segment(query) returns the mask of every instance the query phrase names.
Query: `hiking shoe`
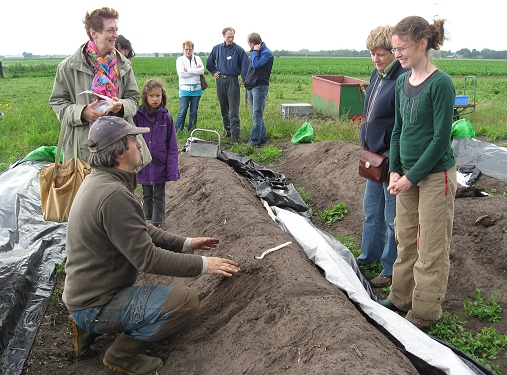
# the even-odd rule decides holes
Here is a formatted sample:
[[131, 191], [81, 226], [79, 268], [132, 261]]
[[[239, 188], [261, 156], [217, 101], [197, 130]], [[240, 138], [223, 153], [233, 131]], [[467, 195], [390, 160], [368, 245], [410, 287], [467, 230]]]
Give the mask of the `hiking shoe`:
[[81, 358], [90, 358], [95, 356], [98, 354], [97, 351], [90, 346], [94, 341], [100, 334], [88, 332], [79, 327], [70, 315], [70, 326], [72, 337], [73, 349], [76, 357]]
[[239, 137], [232, 137], [231, 140], [230, 144], [240, 143], [239, 142]]
[[386, 286], [392, 282], [392, 278], [381, 275], [380, 275], [375, 278], [369, 281], [370, 285], [377, 288], [385, 287]]

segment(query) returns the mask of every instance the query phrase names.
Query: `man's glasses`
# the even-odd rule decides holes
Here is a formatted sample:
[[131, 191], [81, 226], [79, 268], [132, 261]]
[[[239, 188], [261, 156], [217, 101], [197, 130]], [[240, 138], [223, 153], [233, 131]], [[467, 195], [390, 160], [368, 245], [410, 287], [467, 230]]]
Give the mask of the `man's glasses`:
[[404, 47], [400, 47], [391, 49], [391, 52], [394, 54], [396, 52], [402, 53], [407, 49], [415, 44], [416, 43], [413, 43], [408, 46]]
[[110, 28], [112, 29], [107, 29], [102, 31], [108, 32], [110, 35], [114, 35], [115, 33], [119, 33], [119, 29], [117, 28]]

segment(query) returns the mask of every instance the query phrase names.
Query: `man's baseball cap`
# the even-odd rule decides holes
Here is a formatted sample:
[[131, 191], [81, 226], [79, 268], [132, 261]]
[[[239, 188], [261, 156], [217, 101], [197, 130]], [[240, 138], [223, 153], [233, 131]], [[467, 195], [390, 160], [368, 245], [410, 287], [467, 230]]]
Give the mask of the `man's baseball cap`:
[[90, 128], [88, 138], [88, 147], [91, 152], [97, 152], [102, 150], [128, 135], [134, 135], [147, 133], [151, 130], [146, 127], [135, 127], [133, 126], [123, 119], [115, 116], [101, 116], [94, 122]]

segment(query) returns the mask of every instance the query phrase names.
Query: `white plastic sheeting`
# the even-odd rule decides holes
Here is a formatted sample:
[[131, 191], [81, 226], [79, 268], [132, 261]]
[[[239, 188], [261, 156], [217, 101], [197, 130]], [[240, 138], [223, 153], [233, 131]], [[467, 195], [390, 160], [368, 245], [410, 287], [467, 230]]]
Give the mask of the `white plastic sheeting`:
[[291, 234], [304, 250], [310, 259], [325, 272], [326, 279], [347, 293], [348, 297], [358, 305], [364, 313], [394, 336], [405, 348], [408, 352], [448, 374], [456, 375], [473, 374], [475, 373], [449, 348], [439, 343], [397, 314], [374, 301], [370, 296], [357, 276], [349, 262], [341, 254], [350, 252], [345, 246], [338, 241], [332, 246], [326, 234], [322, 232], [306, 219], [298, 214], [276, 207], [265, 204], [269, 214], [280, 226], [283, 230]]

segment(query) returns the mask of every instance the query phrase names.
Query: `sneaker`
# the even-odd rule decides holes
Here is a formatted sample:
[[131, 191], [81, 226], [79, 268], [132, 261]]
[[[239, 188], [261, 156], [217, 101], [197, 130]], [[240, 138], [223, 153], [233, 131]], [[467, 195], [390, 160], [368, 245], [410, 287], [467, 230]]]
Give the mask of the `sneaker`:
[[369, 281], [370, 285], [373, 287], [379, 288], [384, 287], [391, 283], [393, 278], [380, 275], [375, 278]]
[[97, 351], [90, 346], [94, 341], [100, 334], [88, 332], [79, 327], [75, 322], [71, 315], [69, 318], [72, 338], [73, 348], [76, 357], [81, 358], [90, 358], [95, 356], [98, 354]]
[[239, 142], [239, 137], [232, 137], [231, 140], [230, 144], [240, 143]]

